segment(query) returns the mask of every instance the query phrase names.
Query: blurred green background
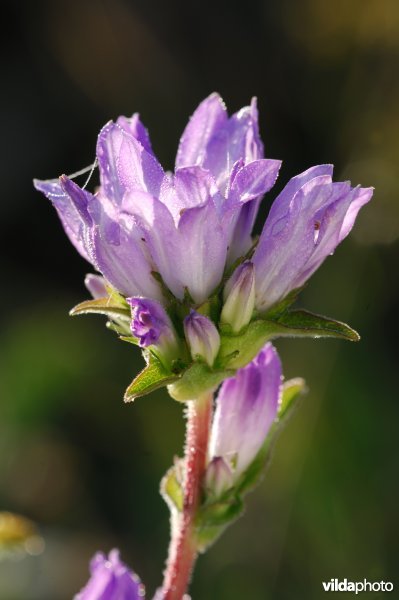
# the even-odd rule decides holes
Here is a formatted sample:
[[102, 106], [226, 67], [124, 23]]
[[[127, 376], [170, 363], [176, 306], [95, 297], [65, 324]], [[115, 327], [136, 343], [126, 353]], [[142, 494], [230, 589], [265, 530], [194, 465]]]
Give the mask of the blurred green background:
[[322, 267], [300, 298], [300, 305], [350, 323], [363, 336], [360, 343], [291, 340], [277, 342], [287, 377], [300, 375], [306, 378], [310, 391], [281, 436], [272, 463], [261, 486], [248, 499], [248, 513], [199, 561], [192, 588], [193, 600], [312, 600], [324, 597], [321, 582], [334, 578], [389, 580], [398, 586], [399, 410], [397, 387], [398, 358], [399, 158], [399, 4], [396, 0], [203, 2], [124, 0], [39, 1], [2, 3], [1, 179], [2, 183], [0, 394], [0, 508], [25, 515], [38, 525], [46, 547], [39, 556], [0, 555], [0, 600], [69, 600], [87, 579], [88, 560], [97, 549], [121, 548], [122, 555], [147, 585], [149, 598], [161, 579], [168, 539], [168, 511], [158, 493], [158, 482], [183, 444], [182, 407], [160, 392], [124, 406], [122, 392], [143, 363], [138, 351], [106, 330], [101, 317], [68, 318], [68, 309], [88, 296], [82, 281], [89, 268], [70, 245], [50, 204], [32, 189], [31, 180], [72, 172], [93, 162], [96, 134], [106, 120], [139, 111], [151, 134], [154, 147], [164, 166], [171, 169], [180, 133], [198, 102], [212, 91], [219, 91], [233, 112], [257, 95], [267, 156], [284, 160], [278, 185], [264, 200], [258, 231], [276, 193], [291, 176], [317, 163], [334, 162], [337, 178], [376, 187], [374, 201], [362, 211], [353, 234]]

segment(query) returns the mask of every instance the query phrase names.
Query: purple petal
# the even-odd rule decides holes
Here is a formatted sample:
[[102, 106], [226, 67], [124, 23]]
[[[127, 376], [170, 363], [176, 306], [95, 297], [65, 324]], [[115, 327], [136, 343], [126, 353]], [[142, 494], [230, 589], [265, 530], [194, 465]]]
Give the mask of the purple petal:
[[281, 166], [281, 161], [269, 159], [258, 159], [242, 167], [237, 173], [232, 183], [229, 196], [229, 200], [245, 202], [262, 196], [272, 188], [278, 176], [278, 173]]
[[280, 218], [284, 217], [294, 196], [303, 186], [307, 184], [311, 185], [312, 179], [315, 185], [318, 181], [317, 178], [323, 176], [329, 177], [328, 181], [332, 182], [333, 165], [329, 164], [325, 164], [312, 167], [300, 174], [290, 179], [290, 180], [276, 199], [273, 204], [269, 213], [268, 220], [276, 221]]
[[228, 264], [232, 264], [236, 259], [244, 255], [248, 251], [252, 244], [251, 234], [258, 211], [262, 196], [272, 188], [277, 178], [279, 170], [281, 165], [281, 161], [266, 159], [259, 159], [243, 167], [239, 170], [234, 178], [228, 193], [228, 200], [226, 203], [226, 211], [229, 207], [234, 208], [234, 204], [239, 204], [243, 203], [233, 220], [231, 238], [229, 246], [228, 260]]
[[153, 260], [164, 282], [177, 298], [182, 299], [187, 288], [195, 302], [200, 303], [206, 300], [219, 283], [223, 274], [225, 264], [227, 247], [226, 235], [219, 222], [218, 213], [211, 197], [204, 205], [186, 209], [181, 215], [177, 227], [174, 221], [172, 215], [164, 204], [155, 198], [148, 197], [144, 202], [135, 194], [130, 194], [123, 200], [127, 210], [139, 221], [142, 228]]
[[339, 238], [339, 243], [349, 234], [353, 227], [359, 211], [361, 208], [363, 206], [371, 200], [375, 188], [362, 188], [358, 187], [355, 191], [355, 196], [352, 200], [350, 205], [347, 211], [340, 231]]
[[263, 157], [263, 145], [259, 137], [258, 122], [258, 114], [256, 106], [256, 99], [253, 99], [251, 105], [243, 108], [232, 116], [223, 126], [218, 128], [209, 140], [206, 151], [206, 155], [203, 166], [211, 172], [214, 176], [221, 192], [225, 193], [229, 180], [231, 171], [234, 164], [241, 159], [247, 164]]
[[233, 467], [234, 478], [237, 479], [253, 461], [261, 447], [276, 416], [282, 385], [282, 372], [281, 363], [277, 353], [269, 342], [252, 362], [245, 367], [238, 370], [235, 377], [225, 380], [218, 394], [215, 414], [212, 426], [210, 445], [210, 458], [221, 457]]
[[121, 116], [117, 119], [116, 123], [133, 136], [143, 147], [149, 154], [154, 154], [152, 148], [150, 139], [148, 131], [144, 126], [141, 121], [138, 113], [134, 113], [131, 118]]
[[93, 262], [89, 252], [88, 231], [88, 224], [86, 218], [86, 207], [92, 196], [68, 180], [71, 185], [66, 186], [61, 184], [60, 180], [52, 180], [46, 181], [34, 180], [34, 185], [37, 190], [45, 194], [51, 201], [56, 209], [67, 235], [72, 243], [81, 255], [89, 262]]
[[209, 172], [197, 166], [179, 168], [174, 175], [170, 174], [166, 174], [161, 187], [160, 198], [161, 202], [165, 204], [173, 216], [177, 225], [181, 216], [186, 209], [205, 204], [211, 196], [216, 204], [221, 207], [224, 199], [219, 194], [215, 181]]
[[181, 138], [176, 159], [176, 169], [187, 166], [198, 165], [202, 165], [204, 161], [207, 145], [212, 137], [227, 120], [227, 111], [221, 98], [218, 94], [213, 93], [200, 104], [192, 116]]
[[108, 559], [103, 553], [97, 553], [92, 560], [90, 566], [91, 577], [85, 587], [75, 596], [74, 600], [142, 600], [145, 595], [144, 587], [137, 576], [121, 561], [117, 550], [112, 550], [109, 554]]
[[110, 283], [114, 287], [125, 296], [135, 296], [139, 295], [161, 300], [163, 296], [159, 285], [151, 274], [154, 268], [145, 243], [142, 238], [142, 232], [132, 217], [126, 214], [118, 215], [111, 203], [105, 197], [97, 196], [89, 207], [94, 223], [92, 252], [96, 267]]
[[97, 153], [99, 164], [101, 184], [105, 195], [115, 204], [120, 204], [125, 192], [136, 190], [147, 192], [158, 196], [160, 188], [164, 175], [162, 168], [153, 155], [147, 152], [141, 144], [133, 136], [128, 134], [120, 125], [110, 122], [102, 130], [98, 138]]

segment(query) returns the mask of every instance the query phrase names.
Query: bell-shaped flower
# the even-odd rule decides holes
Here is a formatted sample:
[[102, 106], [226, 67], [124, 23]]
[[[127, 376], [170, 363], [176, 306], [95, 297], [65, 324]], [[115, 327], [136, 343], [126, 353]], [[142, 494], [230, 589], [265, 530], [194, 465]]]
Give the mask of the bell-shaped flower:
[[74, 597], [74, 600], [143, 600], [145, 596], [145, 589], [137, 575], [132, 572], [120, 559], [118, 550], [115, 549], [110, 552], [108, 557], [101, 553], [97, 553], [93, 558], [90, 565], [91, 576], [85, 587]]
[[219, 351], [220, 345], [220, 336], [216, 327], [212, 321], [207, 317], [192, 310], [188, 316], [184, 319], [184, 329], [185, 335], [193, 360], [200, 358], [206, 362], [209, 366], [213, 366], [216, 357]]
[[216, 408], [213, 420], [210, 441], [210, 460], [205, 478], [205, 486], [210, 487], [214, 481], [214, 494], [219, 489], [225, 490], [228, 485], [230, 469], [232, 482], [236, 482], [254, 460], [265, 440], [272, 424], [276, 417], [282, 389], [282, 369], [280, 359], [272, 344], [268, 343], [256, 357], [253, 361], [243, 368], [239, 369], [234, 377], [224, 381], [217, 396]]
[[260, 197], [274, 185], [281, 162], [263, 158], [263, 147], [259, 136], [255, 101], [229, 118], [221, 98], [213, 93], [196, 110], [183, 134], [178, 151], [175, 173], [165, 172], [154, 155], [148, 134], [136, 113], [131, 119], [120, 117], [116, 123], [109, 122], [100, 133], [97, 146], [97, 158], [100, 174], [100, 188], [94, 195], [81, 188], [65, 175], [58, 180], [35, 181], [35, 186], [53, 202], [68, 236], [79, 252], [124, 296], [140, 296], [166, 302], [161, 287], [153, 272], [159, 273], [164, 283], [178, 299], [183, 299], [187, 290], [196, 304], [205, 301], [220, 283], [227, 260], [231, 261], [247, 249], [251, 243], [250, 234]]
[[256, 307], [258, 311], [263, 312], [286, 297], [290, 292], [302, 286], [328, 255], [332, 254], [337, 246], [351, 231], [360, 208], [370, 200], [373, 192], [372, 188], [351, 187], [349, 182], [332, 183], [332, 165], [316, 166], [293, 178], [286, 186], [274, 202], [265, 224], [253, 257], [256, 273]]
[[255, 279], [254, 266], [251, 261], [244, 261], [234, 272], [225, 286], [224, 291], [224, 303], [221, 314], [221, 322], [230, 325], [234, 333], [237, 333], [250, 322], [254, 310], [255, 302]]
[[127, 298], [127, 302], [131, 307], [132, 311], [131, 330], [134, 337], [138, 338], [140, 346], [144, 348], [151, 346], [161, 361], [165, 366], [169, 367], [174, 359], [178, 358], [179, 352], [179, 345], [177, 336], [171, 320], [164, 308], [158, 301], [134, 297], [136, 298]]

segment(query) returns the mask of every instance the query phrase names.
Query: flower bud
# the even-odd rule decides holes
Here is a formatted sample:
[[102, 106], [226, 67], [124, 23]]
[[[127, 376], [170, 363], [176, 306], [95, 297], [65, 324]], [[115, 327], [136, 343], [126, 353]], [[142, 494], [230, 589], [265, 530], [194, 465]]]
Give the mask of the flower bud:
[[233, 486], [233, 474], [231, 469], [227, 462], [221, 457], [214, 457], [208, 465], [205, 475], [205, 488], [208, 494], [218, 498], [225, 492]]
[[108, 293], [105, 280], [102, 276], [93, 274], [87, 274], [84, 281], [86, 287], [93, 297], [95, 299], [107, 297]]
[[186, 339], [188, 343], [193, 360], [196, 360], [198, 357], [202, 359], [210, 366], [212, 367], [220, 347], [220, 336], [213, 322], [207, 317], [192, 310], [188, 316], [184, 319], [184, 328]]
[[269, 342], [252, 362], [245, 367], [238, 370], [235, 377], [225, 380], [218, 394], [215, 414], [212, 426], [210, 445], [211, 462], [216, 457], [222, 457], [232, 469], [234, 482], [249, 467], [264, 443], [270, 428], [276, 416], [282, 387], [282, 377], [281, 362], [275, 349]]
[[139, 578], [120, 560], [118, 550], [115, 549], [110, 552], [108, 558], [101, 553], [97, 553], [93, 558], [90, 565], [91, 576], [85, 587], [74, 597], [74, 600], [112, 600], [116, 598], [134, 600], [143, 600], [145, 595], [144, 587], [141, 583]]
[[132, 309], [131, 329], [133, 336], [139, 339], [139, 345], [142, 347], [152, 346], [161, 361], [165, 366], [170, 367], [171, 361], [178, 357], [179, 350], [179, 346], [176, 334], [172, 323], [168, 315], [162, 305], [157, 301], [144, 298], [127, 298], [128, 303]]
[[224, 288], [224, 298], [225, 302], [221, 314], [221, 322], [230, 325], [234, 333], [237, 333], [250, 322], [253, 312], [255, 304], [255, 276], [253, 263], [249, 261], [245, 261], [236, 269]]

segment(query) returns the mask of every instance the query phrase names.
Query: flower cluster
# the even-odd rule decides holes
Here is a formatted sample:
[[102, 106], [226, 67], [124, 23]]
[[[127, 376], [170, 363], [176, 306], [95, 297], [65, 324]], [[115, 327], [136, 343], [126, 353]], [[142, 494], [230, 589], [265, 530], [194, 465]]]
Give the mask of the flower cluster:
[[[258, 240], [251, 235], [262, 197], [274, 186], [281, 163], [265, 157], [259, 133], [256, 101], [229, 117], [221, 97], [213, 93], [198, 106], [181, 137], [174, 172], [164, 171], [153, 152], [149, 136], [138, 115], [108, 123], [99, 134], [96, 152], [101, 184], [94, 195], [65, 175], [56, 180], [35, 181], [35, 186], [51, 200], [73, 245], [99, 274], [89, 274], [84, 281], [93, 298], [76, 306], [72, 314], [96, 312], [108, 315], [110, 327], [123, 339], [141, 346], [147, 365], [126, 390], [126, 401], [166, 385], [172, 398], [183, 401], [204, 398], [220, 386], [209, 440], [199, 459], [197, 492], [184, 497], [185, 468], [180, 460], [166, 473], [161, 490], [172, 512], [172, 533], [180, 519], [183, 533], [191, 531], [187, 524], [195, 521], [195, 549], [203, 552], [242, 511], [242, 497], [252, 488], [266, 462], [277, 429], [304, 385], [300, 379], [283, 384], [280, 359], [269, 341], [279, 336], [334, 336], [356, 341], [359, 335], [345, 324], [291, 306], [307, 280], [350, 232], [361, 207], [371, 199], [373, 188], [351, 187], [349, 182], [332, 182], [332, 165], [317, 165], [291, 179], [275, 199]], [[75, 600], [137, 600], [144, 596], [144, 587], [112, 551], [107, 559], [100, 553], [91, 562], [91, 579]], [[196, 497], [191, 514], [182, 514]], [[172, 554], [185, 546], [171, 543]], [[162, 589], [155, 598], [164, 598]]]
[[[210, 365], [215, 364], [219, 331], [239, 334], [257, 315], [265, 316], [294, 291], [301, 287], [322, 262], [350, 232], [360, 208], [371, 199], [372, 188], [352, 188], [349, 183], [332, 183], [332, 165], [316, 166], [291, 179], [275, 200], [256, 246], [251, 234], [262, 196], [275, 184], [281, 161], [265, 158], [258, 127], [258, 115], [255, 100], [229, 118], [224, 103], [217, 94], [213, 94], [201, 103], [191, 118], [180, 140], [174, 174], [164, 170], [153, 153], [148, 133], [135, 113], [131, 119], [121, 117], [105, 126], [100, 133], [97, 145], [97, 157], [100, 174], [100, 187], [93, 195], [65, 176], [49, 181], [35, 181], [35, 186], [52, 201], [70, 239], [77, 249], [105, 279], [90, 275], [87, 284], [94, 297], [107, 296], [111, 288], [128, 300], [132, 313], [131, 331], [143, 348], [151, 347], [166, 368], [171, 369], [174, 361], [201, 358]], [[197, 311], [210, 318], [209, 324], [192, 314]], [[213, 312], [206, 309], [207, 302], [215, 300]]]

